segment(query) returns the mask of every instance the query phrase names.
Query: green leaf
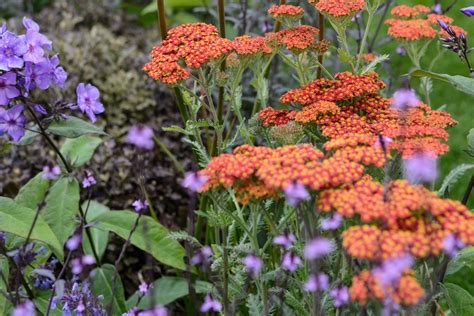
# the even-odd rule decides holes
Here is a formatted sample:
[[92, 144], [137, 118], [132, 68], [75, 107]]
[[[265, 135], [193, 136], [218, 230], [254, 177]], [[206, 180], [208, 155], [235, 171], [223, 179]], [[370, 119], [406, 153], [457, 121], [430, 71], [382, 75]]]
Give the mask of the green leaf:
[[450, 171], [450, 172], [445, 178], [439, 190], [438, 191], [438, 195], [443, 196], [448, 188], [450, 186], [454, 184], [470, 169], [474, 168], [474, 164], [462, 164]]
[[[50, 294], [51, 296], [51, 291], [49, 290], [45, 290], [37, 292], [37, 295], [34, 300], [35, 307], [37, 307], [40, 312], [44, 315], [45, 315], [49, 304]], [[63, 315], [62, 311], [58, 308], [54, 309], [51, 309], [49, 315], [54, 316], [59, 316]]]
[[474, 148], [474, 128], [472, 128], [469, 132], [468, 137], [467, 135], [468, 145], [470, 148]]
[[96, 149], [102, 142], [100, 138], [88, 135], [84, 135], [77, 138], [71, 139], [66, 139], [66, 140], [61, 149], [61, 153], [65, 156], [73, 167], [78, 168], [89, 162], [93, 155]]
[[474, 315], [474, 299], [467, 291], [455, 284], [449, 283], [445, 283], [443, 286], [444, 299], [445, 298], [448, 305], [452, 312], [452, 315], [461, 316], [470, 316]]
[[[4, 197], [0, 197], [0, 230], [14, 234], [21, 237], [26, 238], [27, 236], [36, 213], [33, 209], [27, 208], [16, 203], [12, 200]], [[40, 241], [50, 246], [55, 255], [62, 261], [63, 259], [63, 244], [59, 242], [56, 236], [44, 219], [40, 213], [31, 235], [31, 239]]]
[[419, 69], [412, 72], [411, 75], [415, 77], [427, 77], [449, 83], [453, 86], [458, 90], [467, 94], [474, 96], [474, 79], [462, 76], [457, 75], [453, 76], [445, 74], [439, 74]]
[[50, 226], [60, 243], [64, 244], [68, 238], [73, 232], [76, 225], [75, 217], [79, 209], [79, 186], [78, 181], [74, 178], [62, 177], [51, 187], [50, 192], [46, 198], [46, 204], [42, 212], [45, 220]]
[[6, 143], [0, 146], [0, 156], [2, 156], [9, 152], [13, 147], [13, 145], [9, 143]]
[[[109, 233], [106, 231], [98, 229], [93, 226], [90, 229], [90, 230], [94, 246], [97, 253], [100, 259], [105, 252], [107, 245]], [[91, 224], [95, 221], [96, 218], [102, 214], [110, 211], [108, 207], [95, 201], [90, 201], [90, 203], [87, 202], [83, 203], [83, 208], [86, 213], [86, 218], [88, 223]], [[93, 255], [92, 249], [88, 238], [85, 235], [82, 242], [84, 252], [89, 255]]]
[[15, 202], [20, 205], [31, 209], [36, 210], [39, 203], [43, 201], [46, 193], [49, 187], [49, 180], [43, 178], [43, 173], [39, 173], [34, 177], [27, 182], [19, 191], [15, 198]]
[[[10, 279], [9, 278], [9, 265], [7, 257], [3, 256], [0, 256], [0, 269], [2, 273], [6, 280]], [[4, 295], [0, 295], [0, 315], [7, 315], [7, 309], [8, 305], [10, 305], [8, 301]], [[4, 280], [0, 278], [0, 289], [4, 291], [6, 291], [6, 284], [2, 281]]]
[[[189, 294], [188, 287], [188, 282], [185, 278], [177, 277], [162, 277], [153, 282], [153, 291], [155, 304], [165, 305], [173, 302], [178, 299], [186, 296]], [[201, 294], [208, 293], [212, 288], [212, 284], [202, 281], [197, 281], [195, 287], [196, 293]], [[135, 306], [141, 294], [137, 291], [127, 301], [127, 307], [130, 308]], [[150, 306], [151, 298], [151, 290], [149, 295], [143, 297], [138, 305], [139, 308], [147, 308]]]
[[114, 277], [116, 271], [114, 266], [110, 264], [105, 264], [99, 268], [94, 269], [91, 273], [91, 290], [96, 296], [100, 295], [104, 295], [103, 306], [106, 310], [112, 300], [113, 302], [113, 315], [122, 315], [126, 310], [125, 298], [123, 286], [120, 277], [117, 277], [116, 282], [116, 286], [115, 293], [112, 298], [113, 286], [112, 281]]
[[474, 274], [474, 248], [470, 247], [462, 250], [449, 262], [443, 282], [455, 284], [461, 287], [469, 293], [474, 296], [474, 283], [472, 277]]
[[90, 134], [107, 135], [102, 129], [90, 123], [78, 118], [74, 117], [69, 117], [68, 119], [59, 121], [55, 121], [48, 127], [47, 131], [53, 134], [69, 138], [76, 138], [83, 135]]
[[[183, 270], [186, 268], [183, 259], [185, 253], [184, 248], [177, 242], [168, 237], [168, 230], [149, 216], [142, 216], [137, 228], [133, 234], [130, 242], [137, 247], [152, 254], [155, 259], [170, 266]], [[96, 218], [97, 223], [96, 228], [113, 232], [122, 238], [127, 239], [132, 228], [136, 220], [137, 213], [129, 211], [111, 211], [103, 214]], [[145, 233], [144, 224], [145, 222], [147, 233]], [[148, 246], [152, 249], [147, 249]]]

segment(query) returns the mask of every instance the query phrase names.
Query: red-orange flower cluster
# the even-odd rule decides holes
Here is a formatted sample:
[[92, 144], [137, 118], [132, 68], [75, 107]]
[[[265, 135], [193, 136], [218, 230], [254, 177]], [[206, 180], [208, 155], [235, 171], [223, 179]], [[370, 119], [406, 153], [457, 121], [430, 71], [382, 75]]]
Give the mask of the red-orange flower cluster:
[[405, 5], [399, 5], [401, 6], [394, 7], [391, 12], [396, 18], [386, 20], [385, 23], [389, 25], [388, 34], [397, 39], [408, 41], [414, 41], [422, 39], [429, 39], [433, 38], [438, 34], [445, 36], [448, 34], [438, 26], [438, 20], [442, 21], [452, 27], [456, 34], [466, 33], [461, 27], [451, 25], [453, 19], [447, 16], [438, 14], [427, 14], [431, 11], [428, 7], [421, 5], [417, 5], [413, 7]]
[[303, 16], [304, 12], [304, 10], [302, 7], [293, 5], [289, 5], [283, 4], [285, 5], [274, 5], [268, 9], [268, 14], [274, 18], [277, 19], [299, 19]]
[[459, 202], [440, 198], [434, 193], [421, 186], [414, 186], [403, 180], [397, 180], [390, 183], [386, 192], [383, 185], [372, 180], [368, 175], [353, 185], [345, 188], [324, 190], [320, 193], [318, 201], [318, 210], [322, 212], [335, 211], [343, 217], [358, 217], [365, 225], [354, 226], [343, 232], [343, 245], [352, 257], [377, 261], [391, 258], [408, 253], [418, 257], [425, 257], [431, 255], [439, 255], [443, 247], [443, 239], [447, 236], [453, 234], [457, 236], [467, 245], [474, 245], [474, 215], [463, 205]]
[[235, 38], [232, 42], [232, 46], [235, 51], [238, 55], [245, 56], [251, 56], [255, 55], [259, 53], [263, 53], [268, 54], [272, 52], [272, 49], [266, 45], [265, 38], [261, 36], [256, 37], [252, 37], [247, 35], [243, 35]]
[[324, 14], [327, 14], [334, 17], [349, 16], [353, 15], [364, 8], [366, 4], [364, 0], [309, 0], [309, 2], [315, 5], [317, 10], [318, 10]]
[[174, 84], [189, 77], [189, 72], [178, 63], [182, 60], [188, 68], [198, 68], [211, 61], [216, 60], [223, 56], [232, 50], [232, 45], [231, 41], [220, 37], [215, 26], [203, 23], [194, 23], [192, 24], [184, 24], [172, 29], [168, 33], [168, 37], [160, 45], [153, 48], [151, 55], [151, 61], [144, 66], [144, 70], [153, 78], [168, 84]]
[[385, 87], [385, 84], [380, 80], [375, 72], [371, 72], [363, 75], [356, 75], [349, 72], [337, 73], [334, 80], [322, 78], [323, 79], [317, 79], [299, 88], [287, 92], [280, 98], [280, 102], [285, 103], [298, 103], [304, 105], [306, 105], [320, 101], [329, 101], [333, 102], [346, 100], [355, 98], [370, 94], [375, 94], [381, 89]]
[[408, 270], [404, 272], [396, 286], [390, 285], [383, 287], [374, 275], [369, 270], [364, 270], [353, 278], [350, 290], [350, 295], [352, 300], [358, 302], [362, 305], [366, 305], [369, 300], [374, 299], [382, 301], [389, 296], [395, 303], [407, 306], [416, 304], [421, 300], [425, 293], [422, 287], [416, 279], [412, 270]]
[[266, 39], [269, 46], [274, 47], [278, 47], [282, 46], [296, 53], [298, 53], [310, 48], [318, 48], [318, 44], [317, 35], [319, 33], [319, 29], [308, 25], [302, 25], [293, 28], [287, 29], [277, 32], [270, 32], [265, 34]]
[[352, 183], [360, 179], [364, 171], [362, 166], [357, 163], [341, 158], [333, 158], [323, 159], [324, 154], [309, 144], [293, 145], [280, 147], [275, 149], [245, 145], [236, 148], [233, 154], [224, 154], [212, 159], [206, 168], [199, 172], [209, 178], [203, 191], [221, 186], [226, 187], [233, 187], [238, 193], [242, 203], [248, 202], [251, 197], [259, 198], [274, 196], [291, 183], [298, 182], [314, 190], [319, 190]]

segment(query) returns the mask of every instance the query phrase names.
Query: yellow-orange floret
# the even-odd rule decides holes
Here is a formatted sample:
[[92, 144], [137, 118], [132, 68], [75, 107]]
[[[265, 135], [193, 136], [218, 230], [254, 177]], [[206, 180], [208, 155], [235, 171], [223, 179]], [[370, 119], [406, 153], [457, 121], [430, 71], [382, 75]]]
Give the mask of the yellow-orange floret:
[[379, 249], [379, 239], [382, 233], [379, 228], [374, 226], [364, 225], [362, 226], [354, 226], [344, 231], [342, 235], [343, 239], [343, 247], [347, 250], [348, 254], [355, 258], [373, 260], [378, 257]]
[[424, 295], [424, 291], [422, 287], [415, 278], [413, 270], [406, 270], [395, 285], [389, 285], [383, 286], [377, 278], [371, 271], [365, 270], [362, 271], [357, 275], [353, 277], [352, 284], [350, 290], [350, 295], [352, 300], [357, 302], [362, 305], [366, 305], [368, 301], [374, 299], [380, 301], [384, 300], [388, 296], [392, 298], [394, 302], [405, 306], [416, 305], [421, 300]]
[[258, 37], [252, 37], [247, 35], [243, 35], [235, 38], [232, 42], [232, 46], [235, 51], [238, 55], [245, 56], [251, 56], [255, 55], [259, 53], [263, 53], [268, 54], [272, 52], [272, 49], [266, 45], [265, 38], [260, 36]]
[[260, 110], [258, 114], [260, 120], [265, 127], [274, 125], [278, 126], [285, 125], [294, 119], [295, 115], [296, 115], [296, 111], [286, 110], [279, 110], [268, 107]]
[[366, 4], [364, 0], [309, 0], [309, 2], [315, 5], [317, 10], [325, 14], [336, 17], [351, 16], [355, 14], [364, 8]]
[[319, 101], [304, 107], [302, 110], [295, 113], [294, 118], [297, 122], [304, 123], [319, 122], [319, 117], [326, 115], [335, 116], [340, 113], [340, 109], [334, 102], [324, 101]]
[[271, 16], [276, 19], [287, 18], [295, 19], [299, 19], [303, 16], [304, 12], [304, 10], [302, 7], [293, 5], [288, 5], [284, 4], [282, 5], [274, 5], [268, 9], [268, 14]]
[[328, 79], [317, 79], [299, 88], [291, 90], [286, 93], [280, 98], [280, 102], [285, 103], [289, 103], [291, 102], [306, 105], [320, 101], [329, 101], [334, 102], [348, 100], [366, 95], [377, 93], [380, 89], [385, 88], [385, 84], [380, 80], [375, 72], [372, 72], [361, 75], [356, 75], [349, 72], [337, 73], [334, 80]]
[[299, 53], [307, 49], [316, 47], [318, 42], [317, 35], [319, 33], [319, 29], [312, 26], [306, 25], [302, 25], [287, 29], [277, 32], [270, 32], [265, 34], [265, 36], [267, 43], [270, 47], [278, 47], [282, 46], [295, 53]]

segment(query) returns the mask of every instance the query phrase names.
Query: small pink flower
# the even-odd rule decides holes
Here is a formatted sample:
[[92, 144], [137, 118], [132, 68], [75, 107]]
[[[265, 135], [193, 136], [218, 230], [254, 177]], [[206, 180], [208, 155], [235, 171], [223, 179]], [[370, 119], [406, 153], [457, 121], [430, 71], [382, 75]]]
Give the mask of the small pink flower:
[[277, 236], [273, 239], [273, 243], [276, 245], [278, 245], [284, 247], [285, 249], [289, 249], [293, 244], [296, 240], [296, 239], [295, 235], [287, 232], [284, 233], [284, 234]]
[[145, 209], [149, 206], [147, 201], [146, 200], [142, 200], [136, 199], [132, 204], [133, 207], [136, 212], [139, 212]]
[[208, 179], [208, 177], [204, 175], [202, 175], [196, 172], [187, 172], [185, 175], [184, 179], [182, 180], [181, 185], [185, 188], [193, 192], [197, 192], [201, 190], [202, 188], [206, 183]]
[[408, 89], [404, 88], [395, 92], [391, 102], [393, 108], [404, 110], [405, 110], [411, 107], [417, 107], [420, 102], [416, 95], [414, 90], [412, 89]]
[[413, 155], [409, 157], [403, 161], [403, 166], [404, 176], [409, 182], [413, 184], [422, 183], [431, 183], [435, 181], [437, 177], [437, 165], [436, 156], [432, 153], [425, 152], [421, 152]]
[[214, 299], [211, 294], [207, 294], [204, 300], [204, 303], [201, 305], [200, 310], [202, 313], [213, 312], [220, 312], [222, 308], [222, 307], [221, 303], [217, 300]]
[[242, 259], [248, 273], [253, 276], [257, 275], [260, 271], [263, 265], [263, 262], [258, 256], [251, 254]]
[[76, 250], [79, 246], [82, 240], [81, 235], [77, 234], [78, 235], [73, 235], [71, 238], [70, 237], [66, 243], [66, 246], [68, 250], [72, 251]]
[[151, 284], [147, 284], [146, 282], [142, 282], [139, 286], [139, 292], [143, 294], [143, 295], [147, 294], [147, 292], [154, 286]]
[[296, 182], [285, 187], [284, 191], [286, 199], [288, 204], [294, 207], [298, 206], [299, 203], [303, 201], [308, 200], [310, 199], [310, 195], [303, 184]]
[[48, 165], [43, 167], [43, 173], [42, 178], [44, 179], [51, 180], [55, 180], [61, 173], [61, 168], [58, 166], [52, 166]]
[[335, 213], [329, 217], [322, 220], [321, 223], [321, 229], [326, 231], [329, 230], [336, 230], [341, 224], [343, 219], [342, 216], [337, 213]]
[[147, 126], [138, 125], [136, 126], [132, 126], [129, 130], [127, 136], [127, 142], [134, 145], [140, 149], [146, 150], [150, 150], [154, 148], [154, 144], [153, 135], [154, 137], [153, 129]]
[[318, 237], [312, 240], [305, 246], [304, 251], [305, 258], [309, 260], [315, 260], [332, 252], [334, 247], [333, 243], [329, 240], [325, 238], [322, 237]]
[[330, 296], [333, 300], [333, 305], [338, 308], [348, 303], [350, 298], [348, 288], [344, 286], [339, 287], [335, 288], [330, 292]]
[[326, 274], [322, 273], [321, 273], [317, 275], [310, 275], [310, 276], [304, 286], [305, 290], [309, 292], [315, 292], [319, 290], [327, 290], [329, 286], [329, 278]]
[[302, 262], [301, 258], [296, 255], [292, 252], [287, 252], [289, 253], [284, 254], [282, 261], [282, 267], [287, 270], [291, 272], [292, 272], [296, 271], [299, 266]]

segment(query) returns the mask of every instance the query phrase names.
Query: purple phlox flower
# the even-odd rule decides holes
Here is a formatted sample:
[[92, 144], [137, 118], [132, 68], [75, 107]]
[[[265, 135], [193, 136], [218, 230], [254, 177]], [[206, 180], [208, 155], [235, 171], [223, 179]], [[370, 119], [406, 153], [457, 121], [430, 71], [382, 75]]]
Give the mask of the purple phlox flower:
[[432, 12], [437, 13], [435, 14], [440, 14], [444, 13], [442, 11], [442, 7], [440, 3], [436, 3], [436, 4], [432, 6]]
[[80, 300], [78, 305], [77, 306], [75, 310], [80, 313], [84, 312], [86, 308], [82, 300]]
[[145, 200], [136, 199], [132, 204], [133, 207], [136, 212], [139, 212], [145, 209], [149, 206], [147, 201]]
[[35, 307], [32, 301], [27, 300], [21, 304], [17, 305], [12, 312], [11, 316], [34, 316], [36, 315], [35, 311]]
[[296, 240], [296, 239], [295, 235], [285, 231], [284, 234], [274, 237], [273, 242], [276, 246], [277, 245], [284, 247], [285, 249], [289, 249], [293, 244]]
[[243, 262], [245, 266], [248, 273], [253, 276], [257, 275], [260, 271], [263, 265], [262, 259], [253, 254], [248, 254], [243, 260]]
[[54, 84], [61, 88], [64, 88], [65, 82], [67, 79], [68, 75], [64, 68], [58, 65], [60, 64], [58, 55], [54, 55], [50, 60], [51, 64], [51, 73]]
[[419, 100], [416, 95], [415, 91], [412, 89], [402, 88], [395, 92], [395, 93], [391, 101], [392, 108], [404, 110], [411, 107], [416, 107], [418, 106], [420, 101]]
[[200, 191], [207, 181], [208, 177], [204, 175], [202, 175], [197, 172], [187, 172], [185, 175], [184, 179], [182, 180], [181, 185], [185, 188], [193, 192], [197, 192]]
[[143, 311], [138, 313], [137, 315], [142, 316], [168, 316], [168, 311], [165, 307], [161, 305], [157, 305], [152, 309]]
[[27, 49], [22, 58], [27, 62], [38, 63], [44, 60], [45, 56], [44, 49], [52, 49], [52, 42], [45, 36], [37, 31], [32, 29], [28, 29], [24, 37], [27, 47]]
[[331, 297], [333, 301], [333, 305], [338, 308], [348, 303], [349, 301], [349, 292], [348, 288], [344, 286], [340, 286], [335, 288], [330, 291], [330, 297]]
[[43, 115], [48, 115], [48, 112], [46, 110], [42, 105], [38, 104], [33, 104], [33, 108], [35, 111], [36, 112]]
[[299, 203], [305, 200], [309, 200], [310, 199], [310, 195], [303, 184], [296, 182], [293, 183], [288, 185], [284, 188], [284, 190], [285, 196], [288, 204], [294, 207], [298, 206]]
[[121, 316], [138, 316], [140, 312], [140, 311], [137, 307], [133, 307], [124, 314]]
[[203, 246], [205, 247], [200, 248], [193, 256], [191, 259], [191, 265], [206, 264], [208, 264], [213, 253], [211, 247], [207, 246]]
[[100, 92], [94, 85], [81, 83], [76, 87], [77, 100], [77, 104], [80, 110], [88, 116], [90, 120], [94, 123], [96, 122], [96, 115], [104, 112], [105, 110], [103, 105], [100, 101]]
[[308, 281], [304, 284], [304, 289], [309, 292], [315, 292], [321, 290], [327, 290], [329, 286], [329, 278], [326, 274], [322, 273], [320, 273], [316, 275], [313, 274], [309, 276]]
[[414, 259], [409, 255], [403, 255], [398, 257], [386, 260], [381, 264], [381, 266], [373, 269], [373, 275], [375, 276], [382, 286], [397, 286], [399, 280], [403, 273], [408, 269], [414, 264]]
[[141, 149], [147, 150], [151, 150], [154, 146], [153, 136], [153, 129], [147, 126], [139, 125], [141, 126], [132, 126], [128, 132], [126, 141], [131, 144]]
[[92, 256], [88, 255], [83, 255], [82, 257], [71, 260], [71, 270], [73, 274], [78, 274], [82, 272], [84, 267], [88, 265], [91, 265], [95, 263], [95, 259]]
[[8, 72], [0, 76], [0, 106], [8, 105], [11, 99], [12, 99], [20, 95], [20, 92], [16, 86], [17, 81], [17, 77], [15, 73], [12, 72]]
[[202, 313], [213, 312], [220, 312], [222, 308], [222, 307], [221, 303], [217, 300], [214, 299], [211, 294], [208, 294], [204, 299], [204, 301], [200, 308], [200, 310]]
[[459, 251], [465, 247], [465, 243], [456, 236], [454, 234], [450, 234], [443, 239], [443, 250], [448, 256], [452, 257], [456, 256]]
[[316, 237], [316, 238], [312, 240], [308, 243], [306, 245], [304, 248], [304, 255], [306, 259], [311, 260], [315, 260], [332, 252], [334, 247], [333, 243], [328, 239], [323, 237]]
[[289, 253], [285, 253], [282, 260], [282, 267], [287, 270], [291, 272], [292, 272], [296, 271], [298, 267], [302, 262], [301, 258], [292, 252], [287, 252]]
[[330, 216], [331, 217], [326, 218], [321, 221], [321, 229], [326, 231], [329, 230], [336, 230], [341, 224], [343, 219], [342, 216], [337, 213], [335, 213]]
[[397, 54], [402, 56], [406, 55], [406, 51], [404, 47], [400, 45], [399, 47], [398, 45], [395, 51]]
[[404, 176], [409, 182], [413, 184], [422, 183], [431, 183], [435, 181], [437, 177], [437, 161], [436, 157], [433, 153], [429, 152], [418, 152], [407, 158], [403, 162], [403, 168]]
[[462, 8], [460, 11], [467, 16], [470, 17], [474, 16], [474, 6], [470, 6], [468, 7]]
[[33, 31], [38, 32], [40, 31], [40, 27], [39, 26], [36, 22], [31, 19], [27, 17], [23, 17], [23, 21], [22, 21], [25, 28], [29, 31]]
[[82, 183], [83, 188], [88, 188], [96, 184], [97, 183], [95, 178], [93, 176], [92, 172], [88, 170], [87, 169], [84, 173], [84, 177]]
[[25, 132], [24, 128], [26, 123], [26, 118], [23, 114], [24, 107], [21, 105], [16, 105], [8, 109], [0, 108], [0, 135], [5, 134], [3, 133], [8, 133], [15, 142], [19, 141], [23, 136]]
[[55, 180], [61, 173], [61, 169], [59, 166], [55, 165], [53, 166], [51, 165], [47, 165], [43, 167], [43, 173], [42, 178], [44, 179], [51, 180]]
[[380, 136], [382, 137], [377, 137], [377, 139], [374, 144], [373, 147], [378, 148], [376, 147], [381, 147], [387, 149], [388, 145], [393, 142], [392, 138], [385, 136]]
[[139, 292], [144, 295], [146, 295], [148, 292], [153, 286], [153, 284], [149, 284], [145, 282], [141, 282], [141, 284], [139, 286]]
[[5, 31], [0, 39], [0, 70], [7, 71], [14, 68], [19, 68], [23, 67], [24, 63], [22, 56], [27, 50], [26, 44], [22, 38], [8, 31]]
[[80, 234], [75, 234], [77, 235], [74, 235], [70, 238], [67, 240], [66, 245], [67, 249], [71, 251], [77, 250], [82, 240], [82, 238]]
[[43, 60], [36, 64], [29, 62], [25, 62], [24, 79], [23, 84], [28, 91], [33, 90], [37, 88], [44, 90], [48, 89], [52, 84], [56, 85], [61, 88], [64, 88], [65, 81], [67, 80], [67, 74], [63, 68], [59, 66], [59, 59], [57, 55], [47, 59], [46, 56]]

